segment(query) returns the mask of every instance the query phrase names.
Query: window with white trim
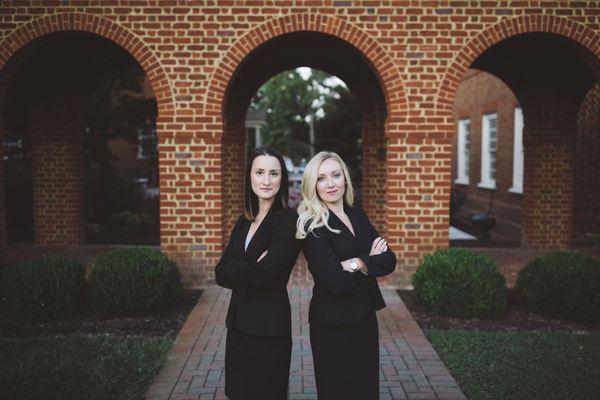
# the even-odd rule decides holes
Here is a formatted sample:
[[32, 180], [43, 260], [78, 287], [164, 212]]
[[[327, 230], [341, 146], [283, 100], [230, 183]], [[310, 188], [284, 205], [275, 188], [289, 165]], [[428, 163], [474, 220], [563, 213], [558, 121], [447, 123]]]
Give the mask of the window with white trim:
[[512, 186], [509, 190], [509, 192], [522, 194], [523, 192], [524, 157], [523, 138], [523, 129], [524, 123], [522, 109], [518, 106], [514, 111], [514, 132], [513, 155], [513, 182]]
[[497, 150], [497, 113], [489, 114], [483, 116], [482, 120], [483, 124], [482, 129], [482, 147], [481, 180], [478, 186], [483, 188], [494, 189], [496, 188], [496, 172]]
[[458, 133], [457, 156], [457, 178], [455, 179], [455, 183], [469, 185], [469, 159], [470, 137], [470, 119], [461, 119], [458, 123]]

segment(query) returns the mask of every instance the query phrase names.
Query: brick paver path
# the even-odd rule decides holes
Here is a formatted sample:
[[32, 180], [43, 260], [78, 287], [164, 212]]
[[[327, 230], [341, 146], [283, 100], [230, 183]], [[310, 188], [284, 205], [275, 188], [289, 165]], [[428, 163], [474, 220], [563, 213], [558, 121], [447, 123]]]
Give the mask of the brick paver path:
[[[147, 399], [199, 399], [203, 400], [224, 399], [224, 358], [226, 330], [224, 324], [230, 291], [219, 287], [211, 287], [205, 291], [180, 332], [168, 356], [168, 360], [147, 393]], [[397, 399], [466, 399], [395, 291], [384, 288], [383, 292], [387, 307], [378, 313], [380, 336], [380, 400]], [[289, 399], [317, 399], [309, 337], [308, 314], [308, 305], [311, 295], [311, 288], [303, 283], [288, 288], [292, 305], [293, 345], [289, 392]]]

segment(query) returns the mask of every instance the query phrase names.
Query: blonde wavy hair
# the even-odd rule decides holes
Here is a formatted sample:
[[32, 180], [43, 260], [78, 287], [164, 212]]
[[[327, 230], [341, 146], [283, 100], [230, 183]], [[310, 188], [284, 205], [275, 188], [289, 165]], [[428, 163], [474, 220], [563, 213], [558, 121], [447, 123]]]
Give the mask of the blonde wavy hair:
[[341, 232], [330, 227], [328, 223], [329, 210], [319, 197], [316, 189], [319, 166], [328, 159], [332, 159], [338, 162], [341, 166], [345, 181], [345, 185], [344, 200], [347, 205], [352, 205], [354, 201], [354, 193], [349, 172], [347, 166], [338, 154], [333, 152], [322, 151], [315, 155], [307, 164], [302, 178], [301, 189], [303, 199], [298, 208], [299, 217], [297, 221], [296, 239], [302, 239], [306, 238], [307, 234], [320, 227], [324, 226], [329, 230], [335, 233]]

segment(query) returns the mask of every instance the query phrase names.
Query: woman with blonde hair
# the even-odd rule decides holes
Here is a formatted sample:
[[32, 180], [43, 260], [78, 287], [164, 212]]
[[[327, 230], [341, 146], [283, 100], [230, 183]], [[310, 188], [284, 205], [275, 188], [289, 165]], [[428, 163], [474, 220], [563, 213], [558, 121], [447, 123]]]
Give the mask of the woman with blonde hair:
[[379, 398], [379, 356], [378, 327], [375, 312], [386, 306], [375, 278], [393, 273], [396, 265], [395, 255], [388, 247], [386, 242], [376, 231], [361, 208], [353, 205], [354, 194], [348, 169], [338, 154], [331, 152], [320, 152], [310, 160], [306, 167], [301, 185], [303, 200], [299, 207], [296, 238], [304, 239], [303, 250], [314, 281], [313, 293], [309, 310], [310, 335], [318, 398], [322, 400], [341, 399], [371, 400]]

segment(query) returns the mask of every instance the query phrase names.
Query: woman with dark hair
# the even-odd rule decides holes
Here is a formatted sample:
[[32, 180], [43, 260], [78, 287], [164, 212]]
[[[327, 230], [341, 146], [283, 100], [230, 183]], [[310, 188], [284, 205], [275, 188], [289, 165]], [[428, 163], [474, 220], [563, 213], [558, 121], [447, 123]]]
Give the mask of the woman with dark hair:
[[230, 400], [251, 399], [268, 399], [279, 400], [287, 398], [292, 343], [291, 338], [291, 319], [290, 304], [286, 287], [293, 266], [299, 254], [301, 242], [295, 239], [297, 213], [288, 208], [288, 175], [282, 157], [272, 149], [262, 147], [255, 150], [249, 159], [245, 174], [244, 201], [244, 212], [238, 219], [231, 233], [230, 240], [215, 270], [216, 283], [232, 291], [226, 322], [227, 330], [225, 364], [225, 392]]

